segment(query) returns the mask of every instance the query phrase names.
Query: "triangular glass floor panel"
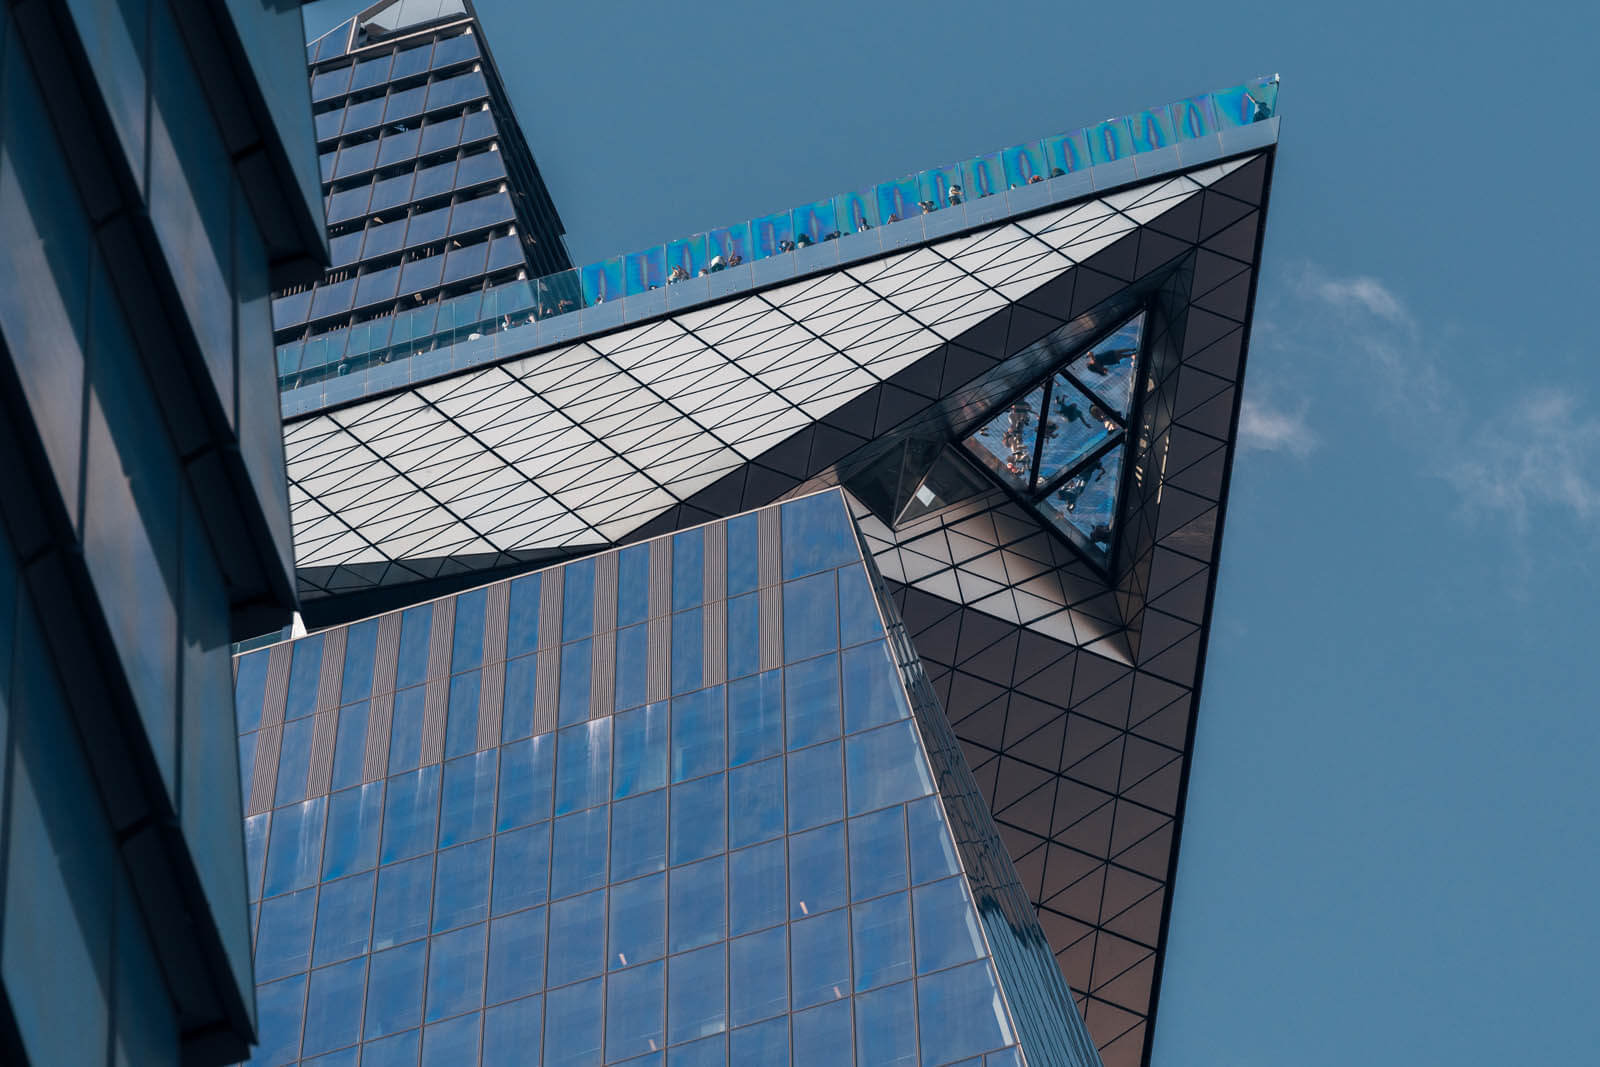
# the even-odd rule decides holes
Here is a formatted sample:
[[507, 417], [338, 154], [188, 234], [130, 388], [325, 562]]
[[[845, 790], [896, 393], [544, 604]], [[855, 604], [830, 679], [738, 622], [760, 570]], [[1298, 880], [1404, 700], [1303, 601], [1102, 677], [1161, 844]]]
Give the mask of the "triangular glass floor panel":
[[896, 525], [904, 524], [960, 501], [985, 490], [989, 483], [964, 460], [948, 449], [944, 449], [912, 494], [896, 521]]
[[1071, 375], [1088, 388], [1122, 420], [1126, 421], [1132, 404], [1136, 362], [1141, 345], [1145, 316], [1142, 311], [1071, 363], [1067, 369]]
[[1040, 509], [1060, 528], [1081, 545], [1084, 540], [1104, 561], [1112, 542], [1125, 445], [1120, 445], [1085, 464], [1050, 489], [1038, 502]]
[[1062, 375], [1056, 375], [1040, 431], [1043, 441], [1041, 452], [1038, 479], [1040, 483], [1048, 481], [1092, 452], [1119, 428], [1116, 421], [1106, 418], [1100, 403], [1092, 399]]
[[1012, 487], [1025, 490], [1029, 484], [1037, 437], [1038, 415], [1043, 405], [1044, 390], [1042, 386], [1004, 408], [967, 441], [967, 446], [992, 470]]

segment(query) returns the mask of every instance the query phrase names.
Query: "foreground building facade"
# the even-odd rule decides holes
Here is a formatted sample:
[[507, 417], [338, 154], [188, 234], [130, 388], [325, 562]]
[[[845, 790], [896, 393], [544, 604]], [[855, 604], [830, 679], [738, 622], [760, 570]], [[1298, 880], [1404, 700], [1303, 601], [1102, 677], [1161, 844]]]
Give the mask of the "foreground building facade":
[[[314, 635], [239, 659], [237, 683], [263, 1027], [262, 1063], [390, 1055], [404, 1062], [506, 1062], [507, 1042], [548, 1062], [769, 1062], [1139, 1064], [1147, 1055], [1276, 134], [1276, 79], [1263, 79], [571, 270], [479, 285], [431, 335], [346, 342], [320, 376], [281, 375], [300, 602]], [[787, 561], [813, 540], [840, 553], [803, 574]], [[304, 366], [315, 337], [281, 343], [278, 366]], [[918, 849], [955, 841], [947, 866], [919, 868]], [[924, 926], [919, 899], [940, 892], [952, 910]], [[798, 513], [832, 515], [811, 534]], [[869, 688], [875, 712], [849, 710]]]
[[0, 264], [0, 674], [0, 1061], [19, 1064], [219, 1064], [247, 1055], [254, 1037], [255, 1006], [234, 736], [228, 708], [231, 641], [283, 624], [295, 604], [293, 555], [271, 360], [270, 292], [319, 273], [326, 257], [296, 7], [255, 2], [59, 4], [27, 1], [0, 10]]

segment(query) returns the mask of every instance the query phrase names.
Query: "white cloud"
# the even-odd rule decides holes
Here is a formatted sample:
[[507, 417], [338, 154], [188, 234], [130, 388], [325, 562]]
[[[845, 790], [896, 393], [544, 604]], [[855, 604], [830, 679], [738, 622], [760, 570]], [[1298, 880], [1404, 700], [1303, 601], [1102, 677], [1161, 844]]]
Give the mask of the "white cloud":
[[[1373, 382], [1372, 394], [1426, 474], [1441, 478], [1458, 492], [1463, 515], [1527, 534], [1543, 518], [1560, 515], [1600, 529], [1600, 397], [1569, 385], [1563, 388], [1528, 380], [1487, 395], [1473, 394], [1459, 384], [1458, 358], [1446, 363], [1443, 340], [1423, 328], [1402, 297], [1382, 281], [1370, 276], [1336, 277], [1306, 263], [1290, 286], [1291, 306], [1280, 309], [1273, 339], [1298, 357], [1335, 358], [1347, 364], [1350, 373]], [[1253, 431], [1264, 443], [1253, 446], [1292, 449], [1295, 422], [1304, 416], [1285, 416], [1265, 408], [1252, 431], [1241, 421], [1241, 447]], [[1281, 329], [1282, 320], [1294, 323], [1293, 330]]]
[[1306, 421], [1304, 410], [1292, 411], [1272, 407], [1248, 394], [1242, 405], [1239, 430], [1239, 445], [1241, 449], [1274, 452], [1286, 452], [1298, 457], [1304, 457], [1310, 454], [1318, 444], [1317, 437]]

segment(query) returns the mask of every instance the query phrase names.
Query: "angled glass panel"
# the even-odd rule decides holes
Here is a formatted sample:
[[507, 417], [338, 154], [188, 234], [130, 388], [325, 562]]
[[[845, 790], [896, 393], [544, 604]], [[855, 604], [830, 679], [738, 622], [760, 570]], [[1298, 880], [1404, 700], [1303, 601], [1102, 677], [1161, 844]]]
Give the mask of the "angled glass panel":
[[700, 234], [692, 237], [671, 242], [667, 247], [668, 282], [695, 277], [707, 272], [708, 266], [706, 235]]
[[793, 214], [796, 244], [800, 246], [820, 242], [830, 235], [837, 236], [839, 230], [835, 206], [831, 199], [795, 208]]
[[961, 201], [963, 180], [960, 166], [953, 164], [949, 166], [933, 168], [921, 172], [918, 179], [919, 206], [923, 212], [934, 211]]
[[967, 447], [1005, 482], [1018, 489], [1027, 489], [1037, 438], [1037, 417], [1044, 403], [1044, 389], [1042, 385], [1005, 407], [967, 441]]
[[753, 220], [751, 225], [754, 259], [765, 259], [778, 253], [794, 250], [793, 231], [793, 220], [790, 212], [786, 211]]
[[1055, 177], [1081, 170], [1090, 165], [1087, 131], [1078, 130], [1045, 139], [1043, 144], [1050, 176]]
[[736, 266], [750, 258], [752, 246], [749, 227], [743, 223], [732, 226], [713, 230], [708, 233], [709, 272], [717, 272], [729, 266]]
[[899, 221], [916, 216], [920, 212], [919, 203], [918, 179], [916, 175], [908, 175], [903, 178], [880, 183], [876, 188], [877, 217], [885, 223]]
[[1164, 147], [1175, 142], [1176, 138], [1169, 109], [1162, 107], [1136, 113], [1130, 118], [1134, 148], [1135, 152], [1145, 152]]
[[1000, 152], [973, 157], [963, 163], [964, 190], [967, 197], [976, 199], [992, 195], [1005, 189], [1006, 185], [1004, 167]]
[[1036, 141], [1003, 149], [1000, 154], [1003, 163], [1006, 181], [1009, 186], [1017, 186], [1041, 181], [1048, 172], [1045, 163], [1046, 157], [1043, 142]]
[[630, 295], [656, 289], [666, 284], [667, 274], [665, 246], [658, 246], [627, 255], [625, 261], [625, 292]]
[[[583, 305], [589, 307], [611, 300], [619, 299], [624, 295], [623, 278], [623, 262], [620, 256], [580, 268]], [[561, 310], [573, 310], [569, 307]]]
[[1134, 152], [1130, 121], [1126, 118], [1117, 118], [1100, 123], [1087, 129], [1091, 161], [1097, 165], [1115, 161], [1130, 156]]
[[1113, 411], [1120, 421], [1126, 422], [1132, 405], [1137, 359], [1141, 346], [1145, 315], [1139, 313], [1071, 363], [1067, 369], [1069, 374], [1088, 388]]
[[1117, 427], [1115, 422], [1102, 420], [1103, 408], [1064, 376], [1058, 374], [1053, 382], [1040, 433], [1044, 440], [1040, 452], [1039, 481], [1047, 481], [1076, 463], [1102, 444]]
[[1192, 140], [1215, 133], [1217, 128], [1217, 117], [1214, 103], [1210, 94], [1204, 94], [1169, 105], [1175, 134], [1180, 140]]
[[1052, 487], [1039, 502], [1039, 506], [1058, 527], [1078, 533], [1103, 553], [1110, 549], [1116, 510], [1116, 500], [1125, 448], [1118, 447], [1087, 463]]
[[945, 448], [914, 491], [897, 520], [897, 524], [907, 523], [985, 490], [987, 485], [980, 475], [955, 453]]
[[847, 233], [859, 233], [870, 229], [877, 224], [879, 217], [876, 213], [875, 195], [872, 189], [862, 191], [839, 194], [834, 199], [835, 215], [841, 231]]

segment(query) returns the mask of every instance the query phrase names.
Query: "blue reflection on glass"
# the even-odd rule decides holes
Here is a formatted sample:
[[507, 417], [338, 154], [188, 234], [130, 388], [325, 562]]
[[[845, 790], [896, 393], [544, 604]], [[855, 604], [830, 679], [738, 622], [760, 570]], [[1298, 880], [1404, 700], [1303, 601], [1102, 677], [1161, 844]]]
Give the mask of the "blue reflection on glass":
[[[857, 1018], [856, 1033], [857, 1062], [877, 1064], [883, 1067], [915, 1067], [917, 1061], [916, 1002], [913, 982], [905, 983], [880, 989], [856, 999]], [[931, 1054], [938, 1062], [945, 1062], [945, 1054], [941, 1051]]]
[[614, 882], [665, 869], [667, 852], [667, 791], [656, 791], [617, 801], [611, 805], [612, 824], [611, 829], [612, 848], [610, 878]]
[[1176, 135], [1173, 129], [1169, 108], [1163, 107], [1139, 112], [1130, 117], [1134, 152], [1147, 152], [1175, 143]]
[[798, 1064], [840, 1064], [853, 1062], [851, 1007], [849, 1000], [840, 1000], [808, 1011], [798, 1012], [792, 1017], [794, 1062]]
[[916, 888], [912, 893], [915, 918], [917, 972], [923, 974], [979, 958], [985, 952], [976, 912], [968, 896], [964, 878], [954, 877]]
[[730, 811], [729, 816], [730, 847], [738, 847], [775, 836], [783, 831], [784, 797], [784, 760], [773, 759], [733, 769], [729, 774]]
[[1114, 448], [1053, 487], [1039, 502], [1047, 517], [1064, 530], [1075, 530], [1102, 551], [1108, 551], [1114, 532], [1115, 508], [1124, 452], [1123, 448]]
[[792, 251], [794, 247], [793, 220], [790, 212], [785, 211], [752, 220], [752, 245], [755, 259], [765, 259], [784, 251]]
[[432, 604], [406, 609], [402, 615], [401, 637], [397, 663], [396, 688], [402, 689], [419, 684], [426, 678], [429, 639], [433, 609]]
[[[623, 262], [620, 256], [583, 267], [580, 272], [583, 306], [590, 307], [609, 301], [620, 299], [624, 296], [623, 271]], [[574, 308], [561, 308], [559, 302], [556, 307], [547, 309], [551, 315]]]
[[365, 990], [366, 960], [356, 959], [340, 965], [312, 972], [307, 1003], [302, 1055], [308, 1057], [353, 1043], [359, 1038], [361, 1001]]
[[669, 907], [667, 927], [670, 932], [669, 951], [675, 953], [726, 938], [725, 911], [726, 864], [723, 857], [717, 856], [700, 862], [673, 868], [670, 872]]
[[428, 932], [433, 876], [433, 857], [427, 856], [380, 869], [373, 923], [373, 945], [377, 950], [419, 938]]
[[613, 974], [607, 982], [606, 1047], [608, 1061], [646, 1054], [658, 1050], [663, 1042], [662, 1018], [665, 995], [664, 976], [665, 966], [661, 961]]
[[397, 692], [394, 697], [391, 718], [391, 732], [388, 768], [390, 774], [418, 768], [421, 758], [421, 742], [425, 697], [424, 687], [419, 686]]
[[845, 510], [843, 500], [837, 492], [830, 491], [786, 502], [781, 506], [783, 578], [788, 580], [860, 560], [861, 552], [854, 535], [853, 525]]
[[550, 863], [550, 896], [554, 899], [604, 886], [607, 877], [608, 839], [608, 812], [603, 806], [557, 819], [554, 824], [552, 853]]
[[474, 1013], [427, 1025], [424, 1030], [422, 1044], [421, 1067], [455, 1067], [460, 1064], [476, 1062], [478, 1055], [478, 1041], [481, 1024], [480, 1015]]
[[359, 702], [345, 706], [338, 712], [338, 725], [331, 785], [334, 790], [356, 785], [361, 781], [365, 755], [365, 747], [369, 710], [369, 703], [364, 699]]
[[789, 840], [790, 904], [790, 919], [798, 919], [843, 906], [846, 902], [847, 867], [844, 826], [842, 822], [791, 836]]
[[699, 234], [692, 237], [676, 240], [667, 245], [667, 266], [669, 279], [676, 275], [680, 278], [699, 276], [708, 266], [706, 234]]
[[1043, 143], [1036, 141], [1004, 149], [1000, 152], [1006, 181], [1009, 186], [1020, 186], [1039, 180], [1048, 175], [1045, 162], [1046, 157]]
[[593, 631], [593, 612], [595, 589], [595, 563], [592, 557], [572, 563], [564, 568], [562, 607], [563, 616], [562, 641], [571, 641], [591, 635]]
[[918, 979], [918, 1026], [924, 1050], [924, 1064], [929, 1066], [949, 1059], [970, 1056], [1011, 1043], [1013, 1039], [997, 983], [987, 962], [980, 962]]
[[442, 806], [439, 844], [441, 848], [482, 837], [490, 833], [493, 827], [496, 792], [497, 750], [488, 750], [450, 761], [444, 765]]
[[564, 729], [558, 734], [555, 798], [555, 812], [560, 815], [601, 803], [606, 799], [610, 780], [611, 718], [605, 717]]
[[376, 865], [382, 821], [383, 782], [376, 782], [335, 793], [329, 799], [326, 842], [322, 857], [322, 878], [326, 880], [369, 869]]
[[940, 797], [930, 796], [906, 806], [907, 815], [912, 883], [918, 884], [957, 873], [960, 869], [951, 835], [945, 821], [945, 814]]
[[910, 714], [898, 669], [891, 660], [888, 645], [882, 641], [845, 650], [842, 656], [844, 691], [845, 729], [850, 733], [905, 718]]
[[274, 811], [266, 867], [266, 875], [263, 896], [267, 897], [313, 885], [317, 881], [319, 862], [323, 849], [324, 816], [326, 808], [326, 798], [320, 797]]
[[879, 606], [864, 567], [858, 564], [838, 570], [841, 644], [847, 646], [883, 637], [884, 633]]
[[1037, 416], [1044, 404], [1044, 388], [1040, 387], [1015, 400], [988, 421], [966, 441], [967, 447], [991, 470], [1013, 488], [1026, 490], [1030, 483], [1038, 432]]
[[911, 924], [908, 894], [901, 892], [856, 905], [851, 910], [851, 916], [856, 976], [854, 989], [861, 991], [911, 978], [913, 974]]
[[587, 895], [557, 901], [549, 906], [548, 961], [547, 986], [555, 986], [600, 973], [604, 968], [605, 906], [605, 891], [598, 891]]
[[907, 719], [893, 724], [851, 736], [846, 741], [847, 780], [851, 815], [924, 796], [933, 791], [932, 779], [913, 724]]
[[711, 258], [708, 269], [714, 272], [728, 266], [752, 259], [752, 246], [749, 228], [744, 222], [728, 227], [711, 230], [708, 234], [708, 254]]
[[623, 549], [618, 556], [618, 600], [617, 623], [619, 628], [642, 622], [648, 617], [648, 603], [650, 548], [646, 543]]
[[321, 966], [365, 954], [369, 951], [375, 875], [368, 873], [322, 884], [319, 892], [313, 958], [314, 965]]
[[308, 969], [310, 963], [316, 890], [307, 889], [264, 901], [261, 906], [259, 930], [256, 949], [256, 973], [258, 980], [263, 981], [282, 977]]
[[430, 943], [430, 951], [425, 1020], [430, 1023], [482, 1005], [487, 926], [480, 924], [452, 931], [433, 938]]
[[[959, 165], [943, 166], [922, 171], [918, 177], [919, 201], [935, 210], [941, 209], [964, 199], [961, 188], [963, 180]], [[956, 199], [951, 199], [953, 192]]]
[[590, 716], [592, 679], [591, 668], [592, 644], [588, 638], [565, 645], [561, 651], [561, 664], [559, 681], [558, 720], [559, 725], [568, 725], [586, 720]]
[[669, 959], [667, 1029], [668, 1042], [675, 1043], [721, 1032], [726, 1029], [726, 980], [725, 943], [719, 943]]
[[834, 199], [835, 217], [843, 233], [860, 233], [870, 229], [878, 223], [876, 195], [872, 188], [858, 192], [848, 192], [837, 195]]
[[545, 912], [543, 908], [533, 908], [492, 921], [490, 931], [486, 1000], [491, 1004], [537, 991], [542, 987], [545, 940]]
[[551, 808], [555, 738], [550, 734], [543, 734], [501, 747], [501, 770], [499, 778], [499, 796], [496, 826], [500, 831], [551, 817]]
[[668, 748], [667, 706], [663, 701], [649, 706], [619, 713], [614, 716], [615, 749], [612, 796], [617, 799], [661, 788], [666, 784]]
[[[799, 748], [840, 735], [839, 658], [832, 654], [789, 665], [784, 671], [787, 744], [789, 748]], [[797, 582], [786, 585], [785, 589], [804, 584]], [[828, 580], [832, 576], [824, 575], [818, 577]]]
[[700, 605], [704, 598], [704, 529], [697, 528], [675, 534], [672, 539], [672, 610], [676, 612]]
[[804, 788], [793, 792], [789, 798], [788, 829], [792, 832], [834, 821], [843, 817], [843, 783], [840, 742], [834, 741], [790, 754], [786, 757], [788, 780], [806, 784]]
[[788, 1004], [787, 971], [787, 931], [778, 927], [763, 932], [736, 939], [730, 943], [730, 1015], [735, 1026], [767, 1018], [786, 1011]]
[[789, 1021], [785, 1016], [733, 1031], [730, 1036], [730, 1062], [734, 1064], [786, 1064], [790, 1062], [789, 1049]]
[[536, 680], [536, 655], [524, 655], [506, 662], [503, 700], [502, 723], [502, 742], [509, 742], [532, 734]]
[[919, 192], [917, 175], [908, 175], [902, 178], [884, 182], [877, 185], [875, 189], [878, 218], [888, 223], [917, 217], [921, 212], [919, 201], [923, 199]]
[[382, 863], [389, 863], [430, 851], [435, 847], [439, 794], [440, 766], [435, 765], [388, 778], [383, 824]]
[[490, 1063], [538, 1062], [541, 1054], [542, 1036], [542, 997], [534, 996], [491, 1008], [484, 1013], [483, 1062]]
[[544, 822], [501, 834], [494, 839], [494, 865], [501, 874], [492, 884], [491, 914], [500, 915], [542, 903], [547, 899], [548, 867], [550, 852], [550, 823]]
[[792, 213], [796, 244], [819, 243], [831, 235], [837, 236], [839, 231], [833, 201], [829, 199], [798, 207]]
[[633, 966], [665, 955], [667, 878], [663, 873], [613, 885], [608, 913], [608, 967], [613, 970]]
[[1105, 411], [1064, 376], [1058, 375], [1052, 383], [1041, 430], [1044, 441], [1040, 448], [1037, 479], [1040, 483], [1050, 480], [1066, 468], [1075, 464], [1106, 440], [1109, 435], [1117, 430], [1116, 422], [1108, 417]]
[[1089, 141], [1090, 157], [1094, 164], [1099, 165], [1127, 157], [1134, 152], [1129, 122], [1125, 117], [1105, 121], [1087, 128], [1086, 133]]
[[602, 1044], [604, 1014], [603, 983], [599, 978], [560, 989], [552, 989], [546, 996], [546, 1027], [553, 1038], [545, 1050], [544, 1067], [586, 1067], [599, 1061]]
[[617, 631], [616, 655], [615, 708], [627, 709], [644, 703], [647, 698], [648, 643], [647, 628], [643, 623]]
[[783, 633], [785, 662], [791, 662], [808, 658], [838, 647], [837, 604], [834, 573], [825, 572], [783, 584]]
[[1210, 94], [1204, 94], [1170, 105], [1175, 133], [1181, 139], [1196, 139], [1214, 133], [1218, 127], [1214, 103]]
[[452, 643], [451, 673], [456, 673], [481, 666], [483, 658], [484, 618], [488, 590], [481, 588], [462, 593], [455, 598], [456, 609]]
[[848, 912], [842, 909], [790, 923], [792, 1001], [797, 1009], [848, 997], [850, 992], [850, 957]]
[[674, 698], [671, 703], [672, 763], [672, 781], [677, 782], [708, 773], [724, 766], [723, 706], [724, 702], [723, 687], [717, 686]]
[[704, 623], [702, 609], [695, 608], [674, 614], [671, 619], [671, 691], [676, 694], [699, 688], [702, 683], [704, 657], [703, 636]]
[[473, 670], [456, 676], [450, 679], [445, 744], [445, 757], [450, 758], [464, 755], [473, 751], [476, 747], [479, 701], [481, 689], [481, 671]]
[[422, 998], [427, 946], [426, 941], [414, 941], [401, 947], [374, 953], [371, 959], [367, 990], [363, 1036], [369, 1039], [393, 1033], [420, 1025], [422, 1018]]
[[324, 637], [320, 633], [295, 642], [290, 673], [285, 719], [290, 720], [310, 715], [316, 710], [316, 700], [321, 668]]
[[[1142, 343], [1144, 316], [1142, 312], [1123, 324], [1068, 365], [1067, 372], [1088, 389], [1117, 416], [1125, 420], [1131, 409], [1136, 376], [1137, 359]], [[1090, 417], [1115, 429], [1115, 421], [1106, 419], [1103, 413], [1090, 410]]]
[[432, 930], [438, 932], [473, 922], [480, 921], [488, 917], [492, 841], [481, 840], [437, 852], [435, 875]]
[[729, 856], [730, 912], [731, 934], [738, 935], [761, 929], [783, 922], [787, 915], [785, 843], [780, 839], [750, 848], [733, 852]]
[[723, 774], [715, 774], [672, 787], [669, 805], [671, 818], [669, 854], [673, 865], [701, 858], [724, 849], [724, 829], [727, 824], [725, 785]]
[[[728, 684], [728, 766], [735, 767], [775, 755], [783, 749], [783, 727], [782, 692], [780, 671], [772, 670], [759, 675], [738, 678]], [[807, 674], [815, 670], [813, 664], [802, 664], [792, 669]]]
[[727, 627], [728, 677], [735, 678], [754, 673], [760, 666], [760, 628], [759, 595], [751, 593], [727, 600]]
[[666, 255], [664, 246], [656, 246], [629, 254], [625, 257], [625, 291], [628, 296], [660, 288], [667, 283]]
[[962, 166], [965, 183], [965, 196], [970, 199], [986, 197], [1005, 190], [1007, 185], [1000, 153], [993, 153], [974, 157], [964, 162]]
[[903, 807], [892, 807], [851, 819], [849, 825], [850, 874], [852, 900], [861, 900], [905, 888], [907, 884], [907, 860]]

